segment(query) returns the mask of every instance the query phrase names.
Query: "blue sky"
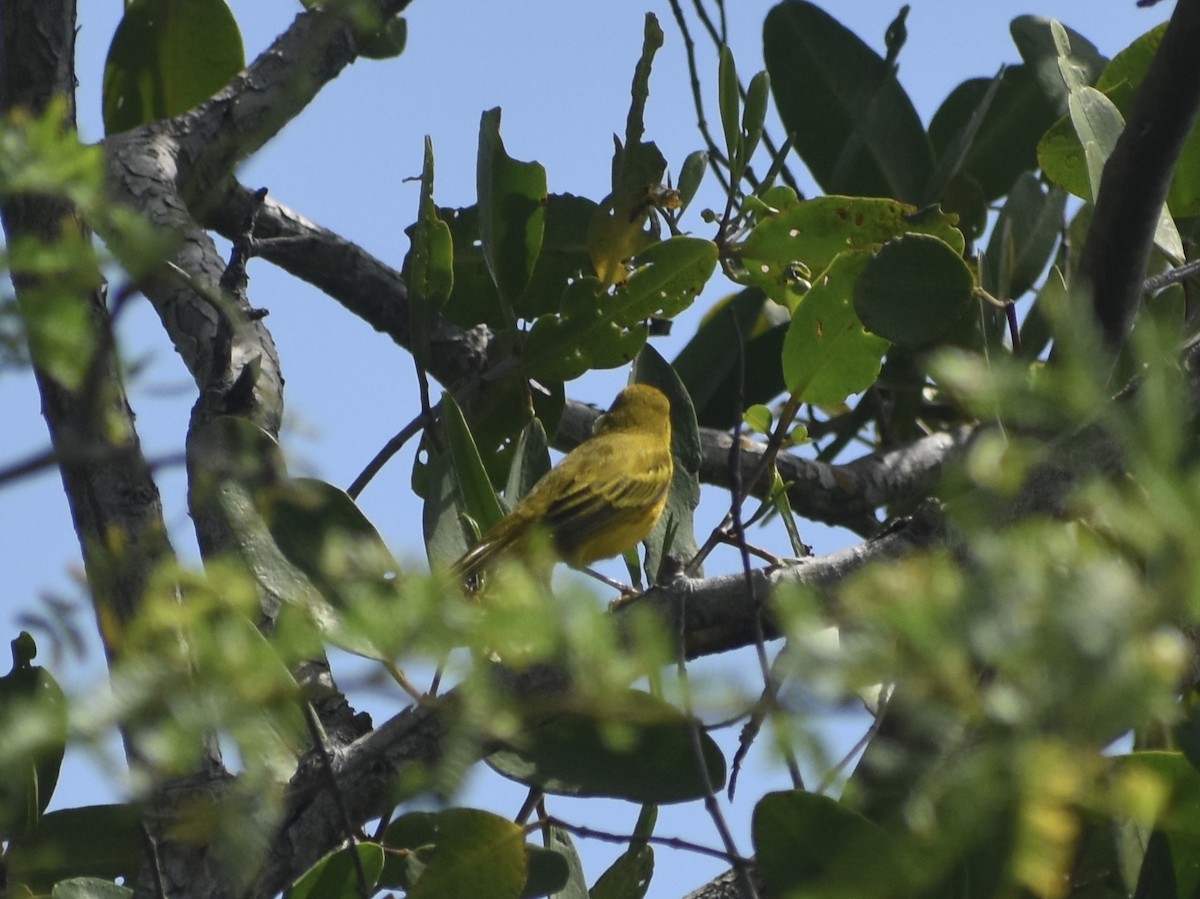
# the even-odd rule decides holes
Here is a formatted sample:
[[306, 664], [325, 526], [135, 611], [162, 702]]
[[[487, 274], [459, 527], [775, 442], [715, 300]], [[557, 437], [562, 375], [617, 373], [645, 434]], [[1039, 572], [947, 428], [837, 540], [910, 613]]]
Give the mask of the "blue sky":
[[[416, 215], [417, 187], [406, 179], [419, 174], [424, 135], [432, 136], [437, 162], [436, 200], [445, 206], [474, 203], [476, 141], [481, 111], [503, 107], [502, 133], [510, 155], [545, 165], [551, 190], [600, 198], [607, 192], [613, 132], [623, 132], [631, 74], [640, 50], [644, 13], [655, 12], [668, 36], [655, 64], [647, 115], [647, 136], [658, 143], [675, 172], [688, 152], [700, 148], [678, 30], [665, 0], [475, 2], [471, 0], [415, 0], [409, 13], [409, 47], [398, 60], [357, 63], [324, 90], [309, 109], [241, 170], [243, 184], [268, 187], [273, 197], [399, 267], [408, 244], [402, 230]], [[252, 303], [271, 310], [267, 323], [278, 343], [287, 385], [283, 445], [295, 472], [315, 474], [344, 487], [417, 407], [411, 359], [387, 340], [309, 287], [259, 261], [250, 266]], [[1008, 21], [1025, 12], [1054, 17], [1085, 34], [1109, 57], [1170, 14], [1171, 4], [1137, 10], [1132, 0], [913, 1], [898, 75], [926, 123], [950, 89], [966, 78], [992, 75], [1001, 64], [1020, 61], [1008, 35]], [[0, 489], [0, 565], [6, 586], [0, 597], [0, 636], [16, 635], [21, 613], [39, 609], [45, 594], [76, 601], [80, 626], [92, 629], [79, 585], [79, 554], [59, 479], [47, 473]], [[121, 349], [142, 365], [129, 387], [144, 445], [152, 456], [179, 452], [195, 390], [146, 304], [134, 304], [120, 326]], [[408, 488], [411, 454], [394, 460], [362, 496], [362, 505], [400, 557], [422, 565], [417, 511]], [[100, 79], [106, 47], [122, 10], [121, 0], [81, 3], [78, 65], [80, 125], [85, 141], [100, 138]], [[0, 447], [0, 466], [46, 446], [46, 434], [32, 377], [3, 371], [0, 394], [6, 437]], [[295, 0], [230, 0], [252, 60], [301, 10]], [[761, 27], [769, 2], [745, 0], [731, 5], [731, 42], [744, 79], [761, 67]], [[878, 50], [899, 3], [827, 2], [822, 5]], [[720, 869], [720, 864], [673, 852], [674, 859], [657, 877], [651, 896], [679, 896]], [[195, 557], [181, 471], [166, 471], [159, 482], [177, 551]], [[761, 750], [731, 812], [742, 852], [750, 853], [747, 829], [752, 800], [768, 784], [784, 786]], [[89, 761], [77, 759], [66, 769], [56, 805], [85, 803], [113, 795]], [[664, 817], [658, 831], [716, 845], [716, 837], [698, 807]], [[670, 359], [684, 344], [705, 307], [731, 288], [717, 279], [659, 348]], [[567, 387], [571, 397], [605, 405], [624, 381], [625, 372], [588, 375]], [[65, 682], [84, 692], [104, 664], [95, 646], [85, 660], [61, 659], [57, 668]], [[474, 786], [466, 801], [513, 813], [523, 794], [517, 789], [495, 794], [492, 780]], [[637, 811], [613, 802], [592, 825], [628, 830]], [[848, 541], [829, 531], [803, 530], [819, 552]], [[593, 879], [616, 849], [589, 848], [585, 861]], [[719, 496], [705, 503], [699, 534], [716, 522], [721, 512]], [[712, 86], [717, 62], [711, 47], [701, 44], [701, 70]], [[707, 228], [693, 215], [689, 225], [705, 236]], [[851, 729], [830, 727], [841, 744]], [[734, 660], [722, 670], [735, 672], [749, 664]]]

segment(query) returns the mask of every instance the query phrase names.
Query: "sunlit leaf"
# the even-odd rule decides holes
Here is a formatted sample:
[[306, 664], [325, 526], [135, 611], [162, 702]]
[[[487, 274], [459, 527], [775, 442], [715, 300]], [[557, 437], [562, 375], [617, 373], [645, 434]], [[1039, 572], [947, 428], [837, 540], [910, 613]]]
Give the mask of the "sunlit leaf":
[[493, 280], [502, 298], [509, 304], [523, 293], [532, 275], [543, 242], [547, 193], [545, 169], [537, 162], [521, 162], [508, 156], [499, 132], [501, 109], [497, 108], [485, 112], [481, 120], [477, 174], [480, 237], [484, 256]]
[[783, 356], [783, 372], [788, 389], [804, 402], [818, 404], [842, 402], [847, 396], [868, 388], [878, 376], [882, 357], [889, 345], [888, 341], [867, 331], [854, 309], [853, 296], [855, 281], [871, 259], [870, 254], [859, 252], [838, 257], [795, 310], [784, 341]]

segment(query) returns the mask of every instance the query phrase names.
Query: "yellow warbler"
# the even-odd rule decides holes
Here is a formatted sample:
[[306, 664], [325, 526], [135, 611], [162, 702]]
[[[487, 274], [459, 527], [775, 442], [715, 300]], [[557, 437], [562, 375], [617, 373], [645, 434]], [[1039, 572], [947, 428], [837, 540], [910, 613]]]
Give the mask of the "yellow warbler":
[[559, 557], [575, 567], [620, 554], [633, 547], [651, 531], [665, 505], [673, 471], [669, 402], [662, 392], [648, 385], [636, 384], [622, 390], [607, 413], [599, 421], [595, 433], [577, 447], [534, 485], [509, 513], [482, 536], [481, 541], [459, 559], [452, 568], [459, 577], [468, 578], [491, 564], [502, 552], [523, 550], [534, 532], [544, 530]]

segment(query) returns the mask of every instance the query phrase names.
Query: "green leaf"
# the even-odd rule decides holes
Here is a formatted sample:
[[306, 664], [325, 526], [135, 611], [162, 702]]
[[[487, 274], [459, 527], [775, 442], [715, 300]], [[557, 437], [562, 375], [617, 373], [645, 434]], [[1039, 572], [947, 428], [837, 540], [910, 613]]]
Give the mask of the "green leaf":
[[452, 292], [454, 272], [454, 247], [450, 228], [439, 216], [433, 200], [434, 158], [431, 139], [426, 135], [418, 217], [416, 225], [410, 231], [411, 247], [406, 263], [406, 282], [409, 293], [409, 310], [412, 333], [411, 349], [422, 369], [429, 366], [430, 342], [434, 328]]
[[765, 435], [770, 433], [773, 422], [773, 415], [769, 407], [761, 404], [756, 404], [749, 407], [743, 414], [743, 423], [753, 432]]
[[446, 570], [467, 551], [477, 535], [468, 533], [461, 515], [452, 459], [448, 452], [438, 452], [426, 438], [422, 443], [414, 462], [412, 477], [414, 493], [422, 498], [422, 533], [430, 570]]
[[[1019, 65], [1004, 68], [994, 96], [966, 150], [961, 169], [979, 184], [985, 201], [990, 202], [1007, 194], [1019, 174], [1038, 168], [1037, 149], [1039, 140], [1058, 118], [1053, 106], [1046, 98], [1028, 67]], [[993, 79], [977, 78], [965, 81], [954, 89], [935, 113], [929, 128], [929, 136], [939, 159], [951, 151], [954, 140], [967, 126], [988, 92]]]
[[1071, 93], [1069, 104], [1071, 121], [1083, 147], [1090, 188], [1088, 198], [1093, 198], [1098, 194], [1105, 161], [1111, 153], [1124, 127], [1124, 121], [1116, 107], [1105, 95], [1093, 88], [1084, 86]]
[[505, 499], [511, 508], [522, 497], [550, 470], [551, 466], [546, 432], [540, 420], [535, 417], [529, 421], [522, 430], [515, 449], [504, 494]]
[[[604, 796], [642, 803], [662, 804], [695, 800], [705, 795], [706, 788], [693, 751], [693, 723], [672, 706], [645, 693], [630, 690], [603, 712], [566, 714], [532, 729], [520, 746], [492, 753], [487, 762], [502, 775], [550, 793], [578, 796]], [[703, 732], [699, 735], [711, 788], [718, 791], [725, 782], [725, 762], [718, 746]]]
[[[646, 13], [644, 21], [642, 50], [636, 67], [631, 92], [631, 103], [627, 118], [625, 141], [625, 147], [635, 147], [640, 144], [644, 131], [644, 117], [645, 105], [649, 96], [649, 84], [654, 56], [664, 43], [664, 34], [656, 16], [651, 13]], [[615, 177], [613, 186], [615, 190], [620, 184], [621, 178]]]
[[707, 169], [708, 163], [708, 154], [704, 151], [695, 151], [687, 156], [681, 168], [678, 180], [678, 191], [680, 198], [680, 212], [686, 209], [693, 199]]
[[891, 833], [825, 796], [797, 791], [769, 793], [758, 802], [753, 815], [752, 832], [758, 870], [772, 895], [801, 895], [815, 899], [855, 896], [909, 896], [903, 885], [915, 881], [913, 865]]
[[1029, 15], [1015, 17], [1010, 24], [1010, 33], [1017, 48], [1044, 95], [1051, 103], [1057, 117], [1066, 114], [1069, 92], [1062, 75], [1064, 64], [1073, 74], [1073, 80], [1080, 84], [1094, 84], [1108, 61], [1090, 41], [1071, 29], [1060, 25], [1069, 40], [1069, 52], [1064, 60], [1053, 33], [1055, 23], [1051, 19]]
[[327, 639], [345, 650], [369, 658], [391, 661], [392, 656], [365, 635], [347, 630], [342, 624], [340, 610], [350, 609], [363, 592], [389, 600], [396, 599], [396, 583], [402, 569], [375, 527], [345, 490], [318, 479], [297, 478], [259, 493], [259, 509], [280, 552], [318, 589], [331, 608], [325, 609], [303, 595], [286, 597], [313, 617]]
[[51, 899], [130, 899], [134, 894], [133, 890], [127, 887], [119, 885], [111, 881], [98, 878], [81, 877], [61, 881], [55, 885], [51, 893]]
[[[1118, 106], [1102, 92], [1083, 83], [1084, 75], [1073, 65], [1068, 34], [1058, 22], [1051, 22], [1051, 30], [1060, 53], [1059, 64], [1064, 80], [1070, 84], [1068, 103], [1069, 117], [1082, 152], [1088, 178], [1088, 192], [1082, 196], [1086, 199], [1094, 198], [1099, 189], [1103, 168], [1124, 127], [1124, 120]], [[1077, 185], [1077, 180], [1069, 176], [1078, 173], [1079, 159], [1073, 155], [1071, 142], [1064, 139], [1056, 127], [1043, 138], [1039, 148], [1039, 158], [1049, 178], [1058, 181], [1056, 174], [1061, 169], [1068, 173], [1061, 185], [1070, 190]], [[1165, 206], [1160, 214], [1155, 236], [1155, 244], [1177, 264], [1184, 259], [1181, 237]]]
[[1152, 899], [1158, 897], [1188, 896], [1188, 892], [1179, 890], [1175, 873], [1176, 864], [1169, 840], [1161, 831], [1154, 831], [1149, 838], [1132, 899]]
[[567, 857], [561, 852], [526, 843], [525, 848], [528, 861], [528, 876], [521, 893], [522, 899], [551, 895], [566, 886], [570, 880], [571, 870]]
[[795, 269], [799, 262], [813, 275], [822, 271], [843, 251], [874, 248], [901, 234], [912, 232], [936, 235], [961, 253], [966, 245], [962, 235], [954, 225], [954, 218], [935, 209], [920, 210], [894, 200], [879, 198], [825, 196], [800, 203], [775, 215], [765, 216], [752, 230], [737, 250], [742, 267], [741, 278], [762, 288], [772, 299], [791, 308], [798, 303], [805, 287]]
[[372, 891], [378, 882], [384, 866], [384, 850], [380, 844], [369, 842], [359, 842], [355, 846], [337, 850], [325, 856], [295, 881], [286, 894], [287, 899], [353, 899], [362, 895], [357, 870], [351, 853], [356, 853], [367, 882], [367, 889]]
[[588, 237], [589, 256], [594, 272], [606, 286], [622, 282], [626, 276], [625, 266], [627, 261], [657, 241], [657, 233], [646, 230], [645, 225], [653, 207], [652, 198], [661, 185], [666, 169], [666, 160], [654, 143], [646, 142], [623, 146], [614, 137], [613, 189], [597, 209], [589, 226]]
[[588, 251], [588, 230], [599, 206], [591, 200], [568, 194], [548, 196], [546, 210], [546, 229], [540, 253], [528, 286], [520, 298], [513, 302], [513, 310], [518, 317], [531, 321], [540, 315], [557, 311], [559, 298], [570, 283], [589, 272], [591, 263]]
[[871, 257], [854, 284], [854, 309], [865, 326], [872, 332], [902, 347], [919, 348], [935, 343], [955, 326], [971, 306], [974, 282], [971, 271], [959, 254], [939, 239], [927, 235], [907, 234], [887, 243]]
[[[532, 276], [523, 294], [513, 302], [510, 312], [521, 318], [532, 320], [540, 315], [557, 311], [559, 298], [568, 284], [589, 270], [591, 263], [588, 250], [588, 230], [599, 206], [586, 198], [565, 194], [548, 196], [546, 207], [546, 223], [542, 246]], [[500, 298], [488, 268], [480, 238], [478, 206], [461, 209], [438, 208], [437, 214], [449, 226], [454, 250], [454, 289], [444, 311], [446, 318], [466, 329], [482, 323], [496, 330], [507, 328], [511, 323], [502, 308]]]
[[482, 247], [478, 205], [459, 209], [439, 207], [437, 211], [438, 217], [449, 226], [454, 251], [453, 288], [450, 299], [443, 311], [448, 320], [464, 328], [470, 328], [482, 323], [496, 330], [508, 327], [510, 322], [501, 303], [500, 296], [492, 279]]
[[1056, 187], [1044, 192], [1037, 177], [1024, 172], [1015, 183], [995, 224], [986, 253], [983, 278], [985, 287], [995, 296], [1005, 299], [1017, 299], [1031, 288], [1048, 263], [1063, 230], [1066, 194]]
[[528, 858], [525, 850], [524, 831], [519, 825], [491, 813], [472, 809], [458, 808], [445, 810], [436, 816], [436, 843], [424, 869], [408, 893], [409, 899], [448, 899], [452, 897], [486, 897], [490, 899], [519, 899], [528, 876]]
[[764, 55], [779, 114], [803, 161], [826, 193], [888, 197], [914, 202], [920, 200], [933, 168], [933, 156], [925, 130], [909, 99], [887, 62], [830, 15], [808, 1], [786, 0], [772, 8], [764, 22]]
[[712, 241], [688, 236], [676, 236], [652, 246], [635, 258], [633, 272], [625, 283], [618, 288], [612, 302], [611, 311], [614, 321], [627, 327], [650, 317], [672, 318], [687, 308], [707, 283], [717, 265], [718, 249]]
[[742, 146], [739, 117], [740, 107], [739, 83], [732, 51], [727, 45], [722, 45], [720, 52], [718, 78], [718, 103], [727, 152], [731, 167], [736, 171], [745, 165], [745, 160], [742, 155]]
[[742, 120], [742, 155], [748, 165], [762, 137], [770, 93], [770, 76], [764, 71], [756, 74], [751, 80], [747, 89], [746, 102]]
[[407, 38], [407, 22], [403, 16], [397, 15], [388, 20], [378, 31], [363, 40], [360, 46], [359, 55], [365, 58], [376, 60], [382, 60], [394, 58], [402, 54], [406, 46]]
[[[1194, 896], [1200, 888], [1200, 869], [1194, 862], [1200, 855], [1200, 774], [1179, 752], [1137, 752], [1117, 760], [1116, 773], [1149, 775], [1155, 788], [1166, 787], [1169, 799], [1154, 820], [1132, 820], [1123, 823], [1122, 830], [1131, 855], [1136, 858], [1148, 842], [1155, 843], [1152, 833], [1160, 836], [1161, 844], [1153, 856], [1147, 851], [1142, 866], [1151, 866], [1139, 875], [1139, 896], [1162, 895], [1158, 893], [1141, 892], [1142, 877], [1159, 882], [1174, 878], [1178, 896]], [[1149, 783], [1135, 779], [1133, 783]], [[1152, 808], [1157, 803], [1147, 803]]]
[[[666, 507], [654, 528], [644, 541], [647, 548], [645, 563], [646, 574], [650, 583], [657, 583], [664, 550], [677, 559], [690, 559], [698, 550], [694, 529], [694, 516], [700, 500], [699, 470], [702, 459], [700, 436], [694, 408], [683, 382], [670, 364], [653, 347], [646, 345], [639, 354], [634, 364], [632, 377], [635, 382], [649, 384], [660, 389], [669, 399], [672, 431], [672, 452], [675, 462], [671, 486]], [[702, 576], [702, 569], [698, 569], [695, 576]], [[670, 533], [670, 546], [665, 545]]]
[[631, 361], [644, 344], [647, 334], [646, 326], [640, 324], [628, 329], [616, 324], [612, 308], [614, 301], [597, 278], [582, 278], [569, 285], [563, 294], [560, 313], [541, 316], [534, 323], [527, 336], [522, 357], [523, 368], [532, 378], [560, 381], [572, 380], [593, 369], [618, 367]]
[[31, 357], [36, 365], [65, 386], [74, 390], [82, 384], [92, 366], [97, 346], [97, 337], [91, 311], [93, 302], [89, 296], [99, 290], [102, 280], [93, 248], [84, 236], [77, 232], [65, 234], [52, 244], [35, 237], [19, 236], [9, 245], [7, 262], [12, 275], [22, 280], [23, 288], [20, 294], [18, 308], [22, 318]]
[[672, 317], [688, 307], [711, 276], [717, 261], [717, 248], [711, 241], [680, 235], [652, 246], [636, 259], [634, 273], [610, 295], [597, 278], [580, 278], [569, 285], [563, 295], [559, 314], [542, 316], [534, 324], [526, 339], [522, 363], [530, 377], [563, 381], [574, 379], [590, 369], [618, 367], [631, 361], [643, 345], [647, 334], [643, 321], [653, 316]]
[[[1141, 84], [1168, 25], [1165, 22], [1140, 37], [1117, 55], [1101, 74], [1096, 86], [1112, 98], [1124, 116], [1128, 114], [1136, 88]], [[1167, 200], [1168, 209], [1178, 218], [1200, 215], [1200, 127], [1194, 125], [1182, 149], [1174, 170]]]
[[460, 408], [450, 393], [443, 393], [441, 402], [442, 414], [441, 419], [443, 435], [454, 465], [454, 470], [463, 511], [478, 524], [482, 534], [502, 519], [505, 513], [497, 498], [473, 437]]
[[866, 389], [878, 378], [882, 357], [890, 345], [885, 339], [867, 332], [855, 311], [852, 299], [855, 282], [870, 260], [870, 253], [845, 253], [833, 261], [820, 280], [808, 293], [795, 311], [784, 340], [783, 357], [784, 380], [789, 391], [804, 402], [816, 404], [840, 403], [848, 396]]
[[599, 877], [590, 892], [590, 899], [642, 899], [648, 891], [654, 870], [654, 851], [650, 845], [643, 843], [634, 843], [614, 861]]
[[45, 668], [31, 664], [38, 650], [29, 632], [22, 631], [11, 643], [13, 664], [11, 672], [0, 679], [0, 798], [0, 839], [20, 838], [36, 827], [54, 793], [65, 748], [67, 732], [67, 701], [58, 683]]
[[556, 825], [544, 829], [543, 838], [547, 848], [561, 855], [567, 862], [569, 874], [567, 883], [559, 890], [551, 895], [551, 899], [589, 899], [589, 893], [581, 861], [569, 833]]
[[484, 256], [493, 281], [504, 301], [510, 304], [523, 293], [532, 275], [543, 242], [547, 196], [546, 172], [537, 162], [520, 162], [510, 157], [505, 150], [499, 131], [501, 109], [495, 108], [484, 113], [481, 120], [477, 172], [480, 237]]
[[343, 629], [338, 608], [348, 606], [347, 591], [363, 584], [390, 594], [394, 587], [390, 576], [400, 568], [371, 524], [341, 489], [313, 479], [287, 480], [282, 454], [275, 438], [243, 417], [221, 416], [196, 429], [189, 440], [189, 459], [193, 474], [193, 506], [224, 521], [232, 538], [225, 549], [236, 558], [267, 600], [277, 605], [281, 616], [303, 615], [328, 639], [347, 650], [371, 658], [385, 657], [372, 642]]
[[[1142, 35], [1116, 56], [1102, 71], [1094, 86], [1111, 100], [1123, 117], [1129, 114], [1136, 89], [1143, 80], [1166, 29], [1165, 23]], [[1047, 133], [1039, 150], [1047, 176], [1077, 196], [1088, 197], [1088, 185], [1082, 148], [1069, 118], [1064, 117]], [[1193, 127], [1177, 162], [1167, 200], [1168, 207], [1177, 218], [1200, 214], [1200, 128]]]
[[[1037, 151], [1039, 164], [1046, 177], [1052, 182], [1075, 196], [1090, 200], [1092, 196], [1089, 167], [1083, 148], [1070, 116], [1064, 116], [1048, 129], [1039, 142]], [[1119, 95], [1127, 91], [1129, 86], [1122, 84], [1112, 89], [1114, 103], [1120, 111]]]
[[219, 91], [245, 64], [241, 34], [235, 20], [224, 0], [136, 0], [128, 6], [110, 45], [105, 65], [103, 85], [103, 116], [106, 133], [114, 134], [157, 120], [181, 114]]
[[17, 895], [14, 888], [22, 884], [36, 893], [48, 893], [57, 882], [70, 878], [90, 876], [110, 880], [122, 878], [131, 884], [139, 873], [142, 857], [141, 811], [132, 805], [97, 805], [53, 811], [45, 815], [38, 826], [30, 835], [13, 843], [6, 855], [9, 895]]

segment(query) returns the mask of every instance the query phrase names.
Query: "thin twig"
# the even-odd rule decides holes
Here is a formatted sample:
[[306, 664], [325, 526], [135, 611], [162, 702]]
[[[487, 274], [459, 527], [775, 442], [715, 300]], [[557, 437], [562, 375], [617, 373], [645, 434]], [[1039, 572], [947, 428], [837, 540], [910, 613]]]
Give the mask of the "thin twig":
[[1156, 275], [1146, 278], [1142, 287], [1143, 292], [1152, 293], [1200, 274], [1200, 259], [1196, 259]]
[[421, 692], [395, 664], [389, 661], [381, 662], [388, 673], [405, 692], [419, 704], [425, 704], [428, 697]]
[[[686, 661], [686, 603], [680, 600], [677, 616], [678, 625], [677, 644], [679, 651], [678, 673], [683, 711], [689, 725], [688, 732], [692, 750], [704, 791], [704, 806], [716, 829], [727, 854], [731, 858], [741, 859], [730, 829], [720, 809], [714, 786], [710, 777], [701, 739], [701, 729], [694, 710]], [[746, 862], [740, 862], [732, 862], [746, 896], [752, 899], [759, 899]]]
[[555, 827], [582, 838], [624, 844], [643, 842], [696, 853], [721, 860], [740, 870], [747, 870], [753, 864], [751, 859], [676, 837], [640, 836], [603, 831], [590, 827], [571, 824], [553, 816], [544, 816], [532, 822], [525, 827], [527, 832], [551, 827]]
[[834, 767], [826, 775], [819, 784], [816, 791], [817, 795], [823, 795], [832, 787], [835, 779], [865, 748], [877, 734], [890, 700], [890, 694], [881, 700], [880, 705], [869, 728]]
[[697, 117], [697, 127], [704, 139], [709, 156], [710, 167], [721, 184], [722, 190], [728, 191], [733, 188], [719, 166], [724, 164], [728, 169], [729, 163], [710, 133], [704, 111], [701, 87], [695, 57], [695, 46], [678, 0], [669, 0], [671, 7], [684, 42], [693, 99]]
[[396, 434], [384, 445], [355, 479], [346, 491], [351, 497], [356, 499], [365, 487], [391, 458], [402, 449], [406, 442], [422, 429], [431, 419], [428, 413], [423, 411]]
[[[752, 629], [756, 654], [764, 684], [764, 690], [759, 702], [759, 709], [764, 710], [773, 708], [777, 697], [779, 684], [772, 671], [765, 645], [765, 636], [762, 625], [763, 599], [756, 589], [751, 566], [751, 559], [742, 518], [742, 506], [744, 498], [740, 459], [742, 419], [738, 413], [735, 420], [729, 455], [730, 485], [730, 513], [731, 527], [741, 559], [743, 574], [752, 611], [751, 615]], [[735, 363], [735, 395], [739, 413], [744, 404], [744, 380], [743, 335], [736, 317], [731, 315], [735, 338], [734, 343], [738, 354]], [[733, 798], [739, 764], [749, 749], [748, 742], [743, 742], [739, 747], [729, 785], [728, 795]], [[804, 788], [799, 768], [792, 754], [787, 752], [788, 767], [795, 789]]]

